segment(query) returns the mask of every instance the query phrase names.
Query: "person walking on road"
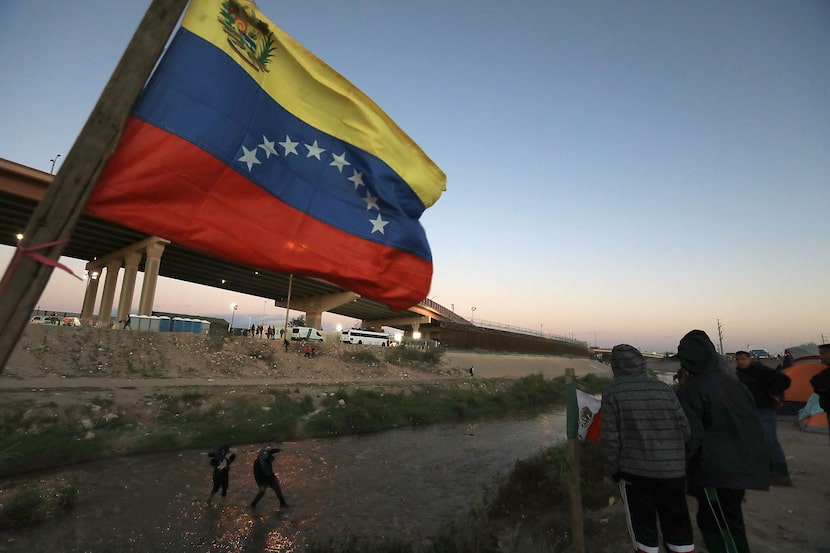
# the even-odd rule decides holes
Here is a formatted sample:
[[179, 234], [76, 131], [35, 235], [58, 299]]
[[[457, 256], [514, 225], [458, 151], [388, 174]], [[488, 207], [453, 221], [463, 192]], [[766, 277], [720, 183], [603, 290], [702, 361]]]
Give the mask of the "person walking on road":
[[251, 508], [255, 509], [260, 500], [264, 497], [267, 488], [273, 489], [279, 501], [281, 509], [287, 509], [289, 506], [282, 493], [278, 479], [273, 469], [274, 455], [282, 449], [276, 447], [267, 447], [259, 450], [256, 458], [253, 464], [253, 473], [255, 481], [259, 489], [258, 493], [251, 503]]
[[610, 474], [619, 484], [634, 548], [639, 553], [657, 553], [659, 547], [657, 523], [658, 516], [666, 551], [672, 553], [690, 553], [694, 551], [693, 532], [686, 497], [686, 463], [685, 446], [690, 434], [690, 428], [680, 402], [670, 386], [647, 374], [645, 359], [637, 349], [627, 344], [621, 344], [612, 348], [611, 361], [614, 380], [603, 393], [600, 412], [602, 413], [600, 443], [608, 464]]
[[742, 507], [746, 489], [769, 490], [769, 458], [760, 421], [754, 400], [749, 390], [734, 377], [721, 370], [720, 358], [707, 334], [700, 330], [692, 330], [680, 340], [677, 356], [681, 364], [681, 382], [678, 392], [678, 397], [689, 422], [691, 433], [687, 448], [688, 464], [689, 493], [696, 498], [698, 505], [696, 521], [709, 553], [749, 553], [750, 549], [745, 529]]
[[778, 486], [792, 486], [785, 455], [777, 437], [777, 420], [776, 411], [783, 403], [784, 392], [791, 386], [791, 378], [782, 372], [766, 366], [760, 360], [753, 360], [748, 352], [744, 351], [735, 352], [736, 372], [738, 378], [751, 392], [755, 402], [762, 425], [765, 441], [770, 457], [770, 484]]

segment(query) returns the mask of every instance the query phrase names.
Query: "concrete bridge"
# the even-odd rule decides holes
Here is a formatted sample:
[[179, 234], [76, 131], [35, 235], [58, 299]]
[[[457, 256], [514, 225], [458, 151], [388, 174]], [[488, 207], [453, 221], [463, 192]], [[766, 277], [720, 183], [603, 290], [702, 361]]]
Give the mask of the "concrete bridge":
[[[321, 279], [280, 273], [242, 265], [194, 251], [159, 237], [147, 235], [120, 225], [82, 214], [64, 252], [64, 256], [87, 261], [87, 284], [82, 304], [81, 319], [89, 325], [96, 319], [94, 309], [100, 294], [100, 303], [97, 321], [100, 326], [110, 326], [113, 307], [116, 312], [115, 321], [123, 320], [137, 308], [138, 315], [153, 314], [157, 279], [161, 276], [260, 297], [271, 298], [276, 306], [305, 312], [306, 325], [321, 329], [322, 313], [329, 312], [360, 320], [363, 328], [391, 327], [405, 330], [409, 336], [438, 340], [456, 347], [551, 353], [587, 354], [587, 344], [578, 340], [532, 333], [507, 326], [477, 325], [434, 301], [425, 299], [406, 310], [394, 312], [384, 305]], [[16, 245], [16, 235], [24, 231], [38, 203], [44, 196], [53, 176], [45, 172], [0, 158], [0, 243], [11, 246]], [[138, 306], [132, 304], [135, 287], [140, 284], [141, 290]], [[116, 300], [115, 292], [121, 278], [121, 293]]]

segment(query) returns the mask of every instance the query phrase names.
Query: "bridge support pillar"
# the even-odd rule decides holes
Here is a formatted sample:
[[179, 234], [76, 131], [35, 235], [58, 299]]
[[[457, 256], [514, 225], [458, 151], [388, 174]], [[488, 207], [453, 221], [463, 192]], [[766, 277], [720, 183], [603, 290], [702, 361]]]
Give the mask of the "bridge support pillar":
[[106, 266], [106, 276], [99, 309], [98, 328], [110, 328], [111, 324], [112, 310], [116, 286], [121, 266], [121, 260], [115, 260], [109, 262]]
[[161, 256], [164, 250], [164, 243], [154, 243], [147, 246], [146, 251], [146, 258], [144, 276], [139, 306], [139, 315], [151, 315], [154, 303], [154, 299], [160, 264]]
[[116, 321], [124, 321], [129, 317], [132, 307], [132, 301], [134, 293], [138, 267], [142, 257], [141, 252], [134, 252], [126, 255], [124, 260], [125, 268], [117, 312]]
[[100, 279], [100, 271], [97, 269], [88, 270], [87, 273], [86, 287], [82, 306], [81, 319], [83, 325], [91, 326], [94, 318], [94, 309], [97, 297], [97, 292]]
[[317, 329], [322, 329], [322, 311], [306, 311], [306, 316], [305, 318], [306, 322], [306, 326]]

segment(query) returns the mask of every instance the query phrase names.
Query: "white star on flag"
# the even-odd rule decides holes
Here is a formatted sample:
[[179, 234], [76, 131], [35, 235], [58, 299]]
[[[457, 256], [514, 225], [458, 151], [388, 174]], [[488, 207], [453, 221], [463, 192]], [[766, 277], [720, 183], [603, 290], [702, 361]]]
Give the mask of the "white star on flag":
[[376, 232], [380, 232], [380, 233], [385, 235], [384, 228], [389, 222], [383, 220], [380, 213], [378, 213], [377, 218], [369, 220], [373, 226], [372, 233]]
[[345, 152], [339, 156], [332, 153], [333, 161], [328, 165], [332, 166], [336, 166], [341, 174], [345, 165], [351, 165], [345, 158]]
[[308, 150], [307, 157], [314, 157], [319, 160], [321, 160], [320, 154], [326, 151], [325, 149], [319, 148], [318, 144], [316, 139], [312, 145], [307, 144], [305, 145]]
[[362, 199], [367, 205], [367, 211], [373, 208], [379, 211], [379, 207], [377, 201], [378, 197], [373, 196], [370, 192], [367, 191], [367, 195]]
[[275, 142], [268, 140], [263, 134], [263, 143], [258, 146], [263, 149], [266, 154], [266, 158], [269, 159], [272, 154], [276, 156], [279, 155], [274, 147]]
[[286, 156], [291, 153], [298, 155], [296, 148], [299, 144], [299, 142], [293, 142], [287, 134], [285, 142], [278, 142], [284, 149], [284, 155]]
[[256, 154], [257, 149], [249, 150], [244, 146], [242, 146], [243, 151], [244, 155], [237, 160], [247, 164], [248, 171], [250, 172], [254, 164], [260, 164], [260, 161], [257, 159]]
[[360, 186], [365, 186], [362, 177], [363, 176], [361, 172], [353, 169], [353, 176], [346, 179], [354, 183], [355, 190]]

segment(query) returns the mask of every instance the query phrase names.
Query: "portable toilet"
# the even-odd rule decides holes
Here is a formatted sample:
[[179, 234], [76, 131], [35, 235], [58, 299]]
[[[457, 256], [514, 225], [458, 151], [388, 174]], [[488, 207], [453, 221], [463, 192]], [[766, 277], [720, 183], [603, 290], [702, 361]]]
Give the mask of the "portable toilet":
[[171, 332], [182, 332], [183, 328], [183, 319], [179, 317], [174, 317], [172, 320]]
[[182, 319], [182, 327], [181, 331], [186, 333], [190, 333], [192, 329], [193, 324], [193, 320], [189, 318], [186, 318]]
[[138, 330], [148, 331], [149, 329], [149, 325], [150, 317], [145, 315], [139, 315], [138, 318]]
[[201, 329], [202, 321], [197, 319], [193, 319], [192, 321], [191, 332], [194, 334], [201, 334]]
[[159, 332], [160, 328], [160, 320], [158, 316], [149, 316], [149, 331], [154, 332]]
[[208, 335], [210, 330], [210, 325], [211, 325], [210, 321], [205, 320], [201, 320], [201, 333], [205, 335]]
[[159, 332], [170, 332], [171, 320], [169, 316], [159, 316]]

